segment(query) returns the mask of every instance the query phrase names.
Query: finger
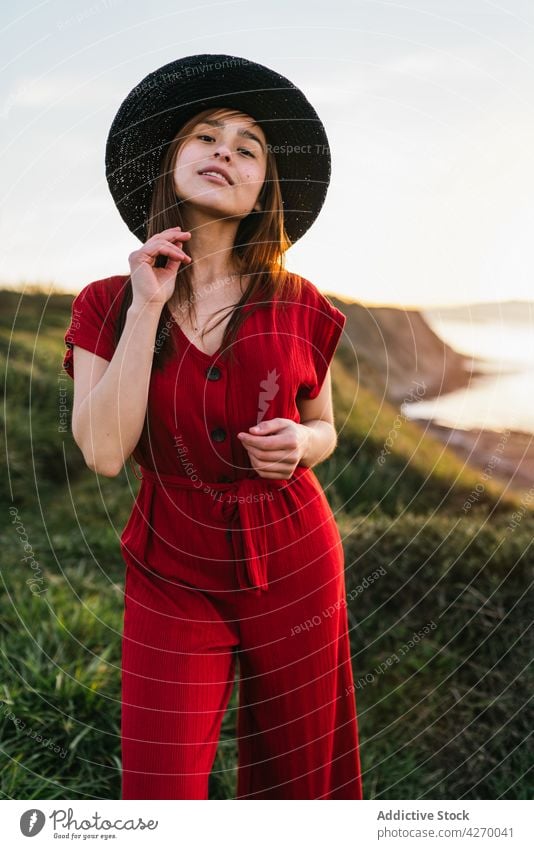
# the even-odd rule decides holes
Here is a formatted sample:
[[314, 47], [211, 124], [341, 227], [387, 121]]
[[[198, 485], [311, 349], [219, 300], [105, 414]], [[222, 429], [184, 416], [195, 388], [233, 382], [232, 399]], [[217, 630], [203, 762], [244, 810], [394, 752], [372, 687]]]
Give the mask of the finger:
[[145, 246], [144, 252], [149, 254], [149, 255], [153, 256], [160, 252], [165, 248], [170, 249], [173, 251], [177, 251], [184, 256], [188, 256], [182, 249], [180, 244], [175, 244], [169, 241], [165, 240], [159, 240], [149, 247], [148, 250]]
[[267, 452], [264, 452], [255, 450], [250, 452], [258, 462], [262, 462], [267, 464], [270, 466], [277, 463], [281, 465], [295, 465], [299, 459], [296, 452], [290, 452], [283, 454], [279, 454], [275, 456]]
[[277, 418], [269, 420], [265, 420], [256, 425], [252, 426], [249, 430], [255, 434], [272, 433], [280, 428], [280, 420]]
[[192, 257], [183, 250], [181, 241], [174, 244], [175, 243], [163, 241], [161, 244], [166, 245], [171, 248], [178, 251], [180, 255], [181, 261], [192, 262]]
[[191, 233], [186, 233], [182, 231], [180, 231], [174, 234], [170, 234], [167, 238], [172, 241], [181, 240], [179, 241], [190, 239], [191, 237]]
[[278, 469], [270, 467], [265, 469], [257, 469], [258, 472], [262, 477], [272, 479], [286, 479], [290, 478], [294, 470], [295, 469], [282, 468]]
[[278, 460], [286, 460], [289, 458], [297, 456], [297, 452], [294, 448], [280, 449], [266, 449], [249, 444], [246, 444], [245, 447], [247, 451], [254, 453], [254, 456], [272, 462]]
[[141, 249], [150, 249], [161, 240], [173, 243], [180, 243], [191, 238], [191, 234], [182, 231], [178, 232], [174, 231], [162, 231], [164, 232], [155, 234], [149, 239], [145, 243]]
[[181, 250], [167, 245], [161, 245], [155, 254], [149, 254], [154, 258], [159, 255], [163, 255], [176, 262], [191, 261], [191, 258]]
[[156, 246], [164, 244], [180, 249], [183, 247], [181, 241], [174, 241], [162, 238], [157, 240], [151, 248], [152, 250]]
[[270, 451], [288, 451], [295, 450], [297, 447], [294, 442], [288, 442], [287, 437], [274, 435], [260, 436], [253, 436], [244, 432], [239, 432], [237, 435], [241, 442], [248, 447], [254, 447], [261, 450]]
[[288, 450], [283, 452], [279, 451], [275, 452], [267, 451], [256, 448], [252, 446], [247, 446], [246, 449], [249, 456], [259, 463], [265, 463], [271, 466], [275, 464], [295, 465], [299, 461], [299, 456], [297, 450]]
[[192, 232], [183, 230], [179, 226], [171, 228], [168, 228], [153, 235], [151, 238], [152, 239], [159, 237], [170, 238], [174, 238], [179, 236], [180, 238], [185, 237], [189, 238]]

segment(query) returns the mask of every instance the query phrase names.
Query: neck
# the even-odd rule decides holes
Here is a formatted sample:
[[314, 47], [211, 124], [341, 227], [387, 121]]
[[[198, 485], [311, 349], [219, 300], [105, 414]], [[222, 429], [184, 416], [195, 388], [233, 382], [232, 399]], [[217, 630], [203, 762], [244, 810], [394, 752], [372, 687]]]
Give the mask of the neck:
[[233, 284], [238, 273], [238, 264], [233, 256], [233, 248], [239, 223], [235, 218], [215, 218], [197, 207], [189, 209], [184, 205], [185, 228], [192, 232], [192, 237], [186, 245], [192, 259], [190, 277], [192, 288], [199, 300], [203, 299], [203, 291], [207, 286], [211, 290], [215, 282]]

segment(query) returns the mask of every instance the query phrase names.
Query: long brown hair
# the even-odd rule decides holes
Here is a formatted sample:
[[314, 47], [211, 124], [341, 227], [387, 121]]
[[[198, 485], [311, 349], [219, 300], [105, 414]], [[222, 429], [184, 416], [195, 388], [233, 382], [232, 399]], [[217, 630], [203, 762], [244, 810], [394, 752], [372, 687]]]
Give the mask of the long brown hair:
[[[225, 329], [220, 351], [233, 351], [233, 342], [241, 324], [252, 310], [246, 311], [242, 308], [257, 294], [259, 303], [253, 304], [253, 310], [266, 304], [283, 291], [283, 300], [296, 298], [300, 290], [300, 278], [287, 272], [284, 265], [285, 251], [292, 245], [284, 227], [283, 205], [275, 156], [268, 145], [265, 180], [257, 200], [261, 206], [261, 212], [254, 211], [240, 221], [232, 251], [232, 259], [240, 273], [251, 276], [251, 282], [237, 304], [216, 311], [232, 309], [233, 313]], [[203, 120], [220, 114], [222, 107], [212, 107], [197, 114], [184, 124], [167, 147], [163, 156], [159, 174], [154, 184], [147, 230], [147, 238], [168, 228], [179, 226], [185, 227], [174, 185], [174, 165], [177, 156], [196, 125]], [[152, 368], [162, 368], [176, 351], [174, 336], [171, 330], [174, 319], [166, 303], [158, 322]], [[176, 276], [175, 288], [180, 302], [188, 304], [189, 315], [195, 299], [192, 285], [190, 264], [186, 263], [180, 266]], [[129, 276], [123, 285], [123, 295], [115, 331], [116, 345], [123, 331], [127, 312], [133, 297], [131, 278]], [[212, 328], [224, 320], [224, 314]], [[231, 110], [232, 114], [242, 114], [237, 110]], [[187, 252], [187, 240], [182, 249]]]

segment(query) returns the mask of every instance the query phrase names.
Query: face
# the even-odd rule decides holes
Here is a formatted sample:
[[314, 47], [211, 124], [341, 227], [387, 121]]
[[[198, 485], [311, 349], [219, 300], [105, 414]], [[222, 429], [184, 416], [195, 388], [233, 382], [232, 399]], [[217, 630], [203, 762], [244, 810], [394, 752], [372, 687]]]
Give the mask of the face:
[[[174, 168], [174, 184], [176, 192], [186, 203], [209, 212], [218, 217], [246, 217], [254, 208], [259, 209], [257, 199], [265, 179], [267, 159], [265, 135], [250, 116], [243, 113], [235, 114], [228, 110], [222, 111], [195, 125], [176, 158]], [[199, 173], [221, 168], [226, 176]]]

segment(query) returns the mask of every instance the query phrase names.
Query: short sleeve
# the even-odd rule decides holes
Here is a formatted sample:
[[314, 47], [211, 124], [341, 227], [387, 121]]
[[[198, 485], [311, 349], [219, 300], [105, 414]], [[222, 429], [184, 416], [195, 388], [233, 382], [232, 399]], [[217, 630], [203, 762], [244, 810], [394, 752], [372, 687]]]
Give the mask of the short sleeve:
[[115, 350], [115, 335], [116, 317], [119, 307], [116, 288], [112, 282], [117, 278], [108, 278], [101, 280], [93, 281], [85, 286], [74, 299], [71, 308], [71, 320], [64, 337], [66, 349], [62, 365], [65, 371], [74, 379], [73, 356], [73, 346], [77, 345], [110, 361]]
[[300, 396], [306, 399], [314, 399], [319, 395], [345, 326], [347, 319], [346, 315], [333, 305], [328, 298], [312, 285], [310, 291], [311, 297], [307, 298], [306, 306], [309, 350], [310, 352], [312, 380], [301, 386], [300, 391]]

